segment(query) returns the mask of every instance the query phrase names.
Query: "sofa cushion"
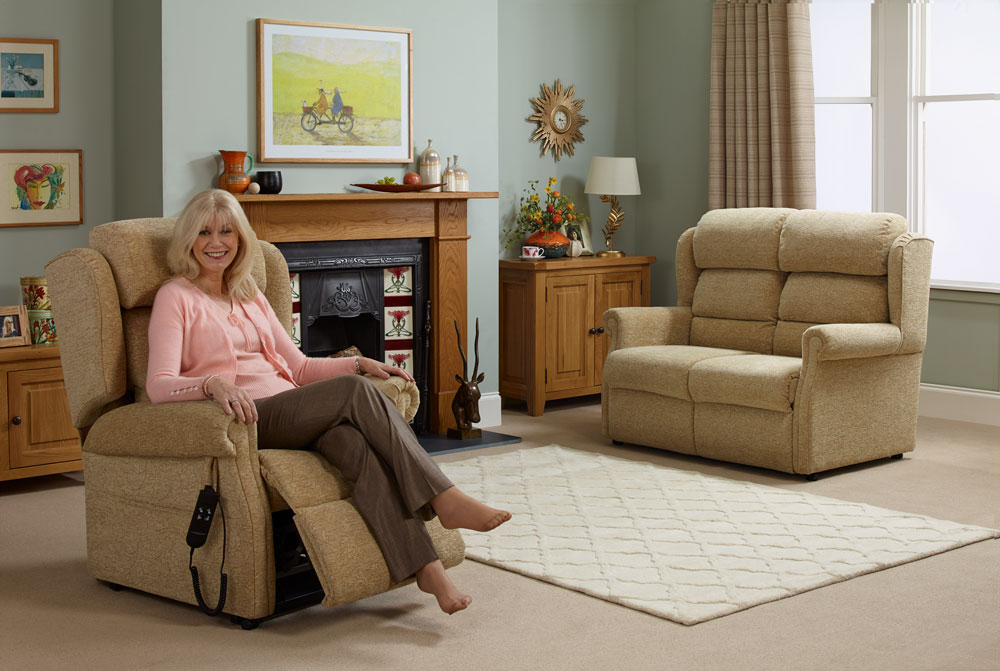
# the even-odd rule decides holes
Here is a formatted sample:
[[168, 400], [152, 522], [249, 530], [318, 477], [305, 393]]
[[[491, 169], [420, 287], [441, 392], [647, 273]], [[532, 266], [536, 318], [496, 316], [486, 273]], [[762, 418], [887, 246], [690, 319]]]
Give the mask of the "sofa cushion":
[[738, 269], [708, 269], [702, 271], [694, 291], [692, 310], [693, 316], [723, 318], [741, 320], [776, 321], [786, 274], [778, 271]]
[[773, 355], [798, 357], [802, 357], [802, 336], [807, 329], [818, 324], [811, 322], [803, 322], [779, 320], [774, 330], [772, 351]]
[[801, 367], [801, 359], [794, 357], [752, 354], [737, 356], [728, 356], [703, 359], [692, 364], [689, 377], [689, 391], [693, 400], [699, 403], [715, 403], [744, 406], [783, 412], [791, 412]]
[[641, 390], [683, 400], [692, 400], [688, 387], [688, 376], [692, 365], [700, 361], [717, 357], [730, 357], [748, 353], [738, 350], [680, 345], [630, 347], [610, 353], [603, 369], [603, 382], [605, 386]]
[[733, 349], [768, 354], [772, 353], [772, 348], [775, 323], [770, 321], [741, 320], [694, 317], [691, 324], [690, 344], [695, 346]]
[[775, 208], [742, 208], [714, 210], [707, 213], [701, 218], [695, 230], [693, 244], [695, 262], [698, 268], [733, 268], [779, 270], [778, 250], [782, 227], [785, 220], [795, 210]]
[[781, 228], [778, 258], [780, 270], [791, 272], [833, 272], [857, 275], [887, 275], [889, 250], [895, 239], [907, 230], [906, 220], [901, 216], [889, 213], [850, 213], [804, 210], [790, 213]]
[[790, 273], [785, 282], [780, 299], [778, 317], [783, 320], [818, 323], [868, 323], [889, 321], [887, 278], [883, 276], [868, 276], [831, 273]]

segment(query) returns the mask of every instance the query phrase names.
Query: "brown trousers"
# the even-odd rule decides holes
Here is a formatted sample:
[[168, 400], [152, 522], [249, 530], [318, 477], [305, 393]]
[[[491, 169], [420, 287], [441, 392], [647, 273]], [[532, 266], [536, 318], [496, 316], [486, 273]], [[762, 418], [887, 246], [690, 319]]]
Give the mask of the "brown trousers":
[[316, 382], [269, 397], [256, 400], [258, 415], [258, 444], [260, 449], [313, 449], [319, 452], [354, 485], [353, 502], [379, 545], [393, 580], [398, 583], [412, 576], [419, 569], [438, 558], [425, 525], [435, 515], [428, 501], [453, 485], [418, 443], [412, 430], [395, 407], [378, 389], [362, 376], [345, 375]]

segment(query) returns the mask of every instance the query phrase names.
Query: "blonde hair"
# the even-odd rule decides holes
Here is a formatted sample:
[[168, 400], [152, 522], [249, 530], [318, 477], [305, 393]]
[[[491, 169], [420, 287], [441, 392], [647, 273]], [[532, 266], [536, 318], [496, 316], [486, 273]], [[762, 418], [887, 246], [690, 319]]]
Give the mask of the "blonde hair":
[[230, 192], [218, 189], [209, 189], [198, 194], [187, 204], [178, 219], [168, 248], [167, 259], [171, 271], [175, 277], [184, 277], [192, 281], [197, 278], [202, 268], [193, 255], [193, 247], [199, 233], [215, 220], [227, 224], [238, 234], [238, 248], [234, 259], [224, 272], [223, 281], [230, 294], [243, 302], [252, 300], [257, 296], [258, 288], [251, 275], [253, 263], [253, 250], [257, 243], [257, 239], [239, 203]]

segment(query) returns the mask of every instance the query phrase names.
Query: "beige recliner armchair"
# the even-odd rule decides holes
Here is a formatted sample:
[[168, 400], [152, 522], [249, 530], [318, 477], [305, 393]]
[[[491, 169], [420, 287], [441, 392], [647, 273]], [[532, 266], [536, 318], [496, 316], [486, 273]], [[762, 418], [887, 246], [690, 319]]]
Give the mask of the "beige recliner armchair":
[[750, 208], [711, 211], [678, 239], [676, 258], [678, 307], [612, 308], [603, 317], [612, 341], [603, 374], [602, 411], [604, 435], [615, 440], [810, 476], [832, 468], [903, 454], [914, 449], [921, 363], [926, 335], [932, 240], [907, 232], [906, 220], [896, 215]]
[[[215, 521], [205, 546], [195, 552], [205, 602], [213, 607], [219, 599], [219, 567], [224, 555], [228, 585], [224, 611], [249, 629], [265, 618], [321, 601], [330, 606], [353, 601], [394, 588], [379, 548], [350, 500], [351, 488], [336, 469], [314, 451], [257, 450], [255, 425], [244, 425], [209, 401], [151, 404], [144, 389], [148, 354], [147, 330], [154, 295], [169, 273], [165, 260], [174, 219], [142, 219], [108, 223], [90, 231], [90, 247], [64, 252], [46, 265], [72, 418], [82, 435], [86, 501], [88, 568], [95, 578], [193, 604], [196, 600], [188, 567], [189, 549], [185, 539], [199, 490], [211, 483], [219, 492], [224, 513], [226, 548], [219, 519]], [[291, 324], [291, 295], [285, 259], [273, 245], [259, 241], [252, 275], [287, 330]], [[416, 413], [419, 397], [416, 386], [396, 376], [385, 382], [371, 378], [409, 420]], [[458, 532], [443, 529], [435, 519], [427, 525], [442, 562], [447, 568], [461, 562], [465, 548]]]

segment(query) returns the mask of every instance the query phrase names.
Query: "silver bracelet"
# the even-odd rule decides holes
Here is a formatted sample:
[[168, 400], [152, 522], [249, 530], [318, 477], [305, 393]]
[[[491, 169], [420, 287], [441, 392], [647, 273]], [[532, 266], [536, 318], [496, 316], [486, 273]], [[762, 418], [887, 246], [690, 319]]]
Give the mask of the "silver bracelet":
[[356, 356], [354, 360], [355, 370], [355, 374], [359, 375], [363, 375], [360, 365], [360, 357]]
[[219, 376], [216, 374], [210, 374], [203, 380], [202, 385], [202, 391], [209, 399], [214, 400], [214, 396], [208, 392], [207, 387], [207, 383], [213, 378]]

